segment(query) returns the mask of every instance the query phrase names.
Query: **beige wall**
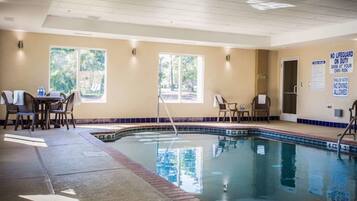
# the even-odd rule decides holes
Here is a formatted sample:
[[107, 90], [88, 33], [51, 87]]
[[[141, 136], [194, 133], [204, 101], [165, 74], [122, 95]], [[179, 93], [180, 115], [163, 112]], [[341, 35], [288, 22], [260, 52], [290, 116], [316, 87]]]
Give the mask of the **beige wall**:
[[[24, 89], [34, 94], [39, 86], [44, 86], [48, 88], [49, 76], [49, 49], [51, 45], [60, 46], [102, 48], [107, 50], [107, 103], [85, 103], [76, 108], [76, 118], [109, 118], [132, 117], [156, 117], [158, 57], [159, 52], [198, 54], [205, 56], [204, 85], [204, 104], [169, 104], [173, 116], [182, 117], [196, 117], [213, 116], [217, 115], [217, 109], [213, 107], [213, 94], [220, 93], [230, 101], [237, 101], [240, 105], [249, 103], [254, 95], [255, 85], [255, 50], [231, 49], [231, 61], [227, 64], [225, 60], [226, 53], [224, 48], [168, 44], [162, 43], [137, 42], [137, 56], [132, 58], [131, 51], [132, 46], [130, 41], [81, 37], [64, 36], [32, 33], [19, 33], [7, 31], [0, 31], [0, 90], [11, 89], [9, 90]], [[24, 41], [24, 50], [17, 49], [17, 42], [20, 38]], [[3, 119], [4, 106], [1, 106], [1, 119]]]
[[[301, 45], [298, 47], [279, 50], [275, 66], [279, 66], [282, 59], [293, 58], [298, 58], [299, 62], [298, 67], [298, 78], [299, 82], [298, 93], [298, 115], [300, 118], [304, 118], [338, 122], [348, 122], [349, 116], [348, 109], [352, 104], [353, 100], [357, 100], [357, 68], [356, 63], [357, 59], [354, 55], [354, 68], [353, 73], [330, 74], [329, 69], [329, 54], [334, 51], [353, 50], [356, 56], [357, 50], [357, 41], [345, 40], [339, 39], [341, 40], [332, 40], [329, 42], [317, 42], [313, 44]], [[322, 59], [326, 60], [326, 86], [324, 90], [313, 91], [309, 86], [311, 79], [311, 62], [316, 59]], [[336, 76], [345, 76], [349, 77], [349, 97], [335, 97], [332, 95], [333, 85], [333, 78]], [[334, 117], [334, 108], [340, 109], [344, 109], [344, 118], [338, 118]], [[270, 88], [270, 93], [276, 93], [280, 94], [280, 84], [276, 85], [280, 79], [277, 79], [273, 88]], [[275, 78], [280, 78], [280, 69], [277, 67], [272, 75], [275, 77], [270, 80], [272, 83]], [[332, 109], [327, 108], [329, 104], [332, 105]], [[278, 85], [278, 89], [274, 87]], [[277, 77], [273, 74], [276, 73]]]

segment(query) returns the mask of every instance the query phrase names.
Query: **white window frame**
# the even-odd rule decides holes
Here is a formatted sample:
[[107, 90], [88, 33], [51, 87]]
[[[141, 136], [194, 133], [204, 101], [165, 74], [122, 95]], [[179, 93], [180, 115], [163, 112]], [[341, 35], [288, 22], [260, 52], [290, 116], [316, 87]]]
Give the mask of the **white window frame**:
[[48, 78], [49, 76], [48, 83], [48, 88], [50, 91], [51, 75], [50, 65], [51, 61], [51, 55], [50, 53], [52, 48], [60, 48], [75, 49], [77, 53], [76, 76], [76, 85], [75, 90], [79, 90], [78, 85], [78, 81], [80, 68], [79, 64], [80, 60], [80, 50], [97, 50], [104, 51], [105, 55], [105, 59], [104, 68], [105, 66], [104, 74], [105, 78], [104, 87], [104, 92], [103, 97], [99, 100], [89, 101], [84, 98], [82, 98], [82, 103], [106, 103], [107, 101], [107, 62], [108, 58], [107, 55], [107, 51], [106, 49], [98, 48], [81, 47], [65, 46], [61, 46], [55, 45], [57, 46], [51, 46], [50, 45], [48, 53], [49, 52], [48, 58], [49, 64]]
[[[180, 56], [179, 69], [179, 77], [178, 96], [178, 100], [165, 100], [165, 103], [180, 103], [187, 104], [185, 103], [192, 104], [203, 104], [204, 102], [204, 82], [205, 62], [205, 57], [204, 55], [194, 54], [181, 53], [167, 52], [159, 52], [158, 57], [158, 62], [159, 60], [160, 61], [160, 55], [165, 54], [172, 56]], [[181, 97], [181, 56], [192, 56], [201, 57], [202, 59], [202, 68], [198, 69], [197, 86], [197, 99], [196, 101], [192, 101], [182, 100]], [[160, 62], [159, 62], [158, 66], [158, 82], [159, 80], [158, 87], [159, 87], [158, 92], [160, 96], [160, 90], [161, 86], [159, 74], [161, 71], [161, 66]], [[161, 103], [161, 98], [160, 101]]]

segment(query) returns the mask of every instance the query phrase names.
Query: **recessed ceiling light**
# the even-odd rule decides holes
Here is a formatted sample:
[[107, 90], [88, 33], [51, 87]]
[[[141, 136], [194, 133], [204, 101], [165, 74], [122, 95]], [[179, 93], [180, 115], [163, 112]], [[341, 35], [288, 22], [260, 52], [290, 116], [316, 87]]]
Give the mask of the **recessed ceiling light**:
[[10, 22], [14, 22], [14, 17], [10, 17], [6, 16], [5, 15], [4, 20]]
[[101, 18], [98, 16], [91, 15], [86, 17], [89, 19], [94, 20], [98, 20]]
[[270, 1], [264, 0], [247, 0], [246, 3], [250, 4], [250, 6], [258, 10], [263, 10], [261, 11], [268, 10], [284, 8], [295, 7], [295, 5], [286, 3], [282, 3]]

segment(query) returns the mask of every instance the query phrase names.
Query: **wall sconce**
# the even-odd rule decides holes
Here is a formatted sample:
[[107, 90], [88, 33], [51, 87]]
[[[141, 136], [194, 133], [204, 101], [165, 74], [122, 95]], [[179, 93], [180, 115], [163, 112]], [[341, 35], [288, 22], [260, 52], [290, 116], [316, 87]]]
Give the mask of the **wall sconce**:
[[231, 55], [227, 54], [229, 55], [226, 55], [226, 61], [229, 62], [230, 60]]
[[133, 48], [132, 51], [132, 55], [135, 56], [137, 52], [136, 53], [136, 48]]
[[17, 45], [19, 49], [22, 49], [24, 47], [23, 42], [21, 39], [20, 42], [19, 40]]

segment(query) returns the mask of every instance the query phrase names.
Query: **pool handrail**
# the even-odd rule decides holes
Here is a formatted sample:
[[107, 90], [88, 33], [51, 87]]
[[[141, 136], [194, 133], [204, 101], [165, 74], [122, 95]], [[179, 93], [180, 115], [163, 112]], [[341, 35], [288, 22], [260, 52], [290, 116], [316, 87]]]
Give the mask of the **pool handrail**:
[[337, 137], [339, 137], [337, 145], [337, 151], [339, 155], [341, 147], [342, 146], [340, 146], [343, 139], [346, 135], [352, 135], [354, 136], [354, 140], [356, 140], [356, 133], [352, 133], [350, 132], [352, 128], [353, 125], [354, 127], [354, 123], [357, 119], [357, 117], [352, 117], [348, 125], [345, 129], [343, 133], [338, 134]]
[[157, 123], [160, 123], [160, 113], [159, 106], [161, 100], [162, 104], [163, 102], [164, 108], [168, 117], [173, 128], [176, 135], [178, 135], [178, 131], [176, 127], [172, 117], [169, 111], [166, 103], [160, 94], [158, 96], [158, 101], [157, 116]]

